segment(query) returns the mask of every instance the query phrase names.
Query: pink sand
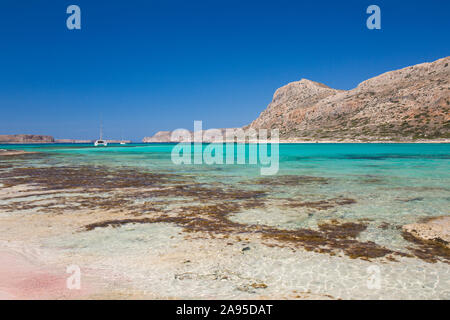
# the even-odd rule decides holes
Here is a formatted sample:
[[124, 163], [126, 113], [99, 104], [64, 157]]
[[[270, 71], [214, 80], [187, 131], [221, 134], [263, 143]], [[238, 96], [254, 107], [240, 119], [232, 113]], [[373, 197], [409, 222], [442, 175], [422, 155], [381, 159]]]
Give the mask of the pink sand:
[[81, 299], [89, 294], [91, 290], [82, 285], [81, 290], [69, 290], [66, 286], [66, 281], [70, 274], [65, 273], [65, 270], [53, 270], [48, 266], [40, 266], [33, 263], [20, 254], [12, 251], [7, 251], [0, 248], [0, 299], [17, 299], [21, 300], [38, 299]]

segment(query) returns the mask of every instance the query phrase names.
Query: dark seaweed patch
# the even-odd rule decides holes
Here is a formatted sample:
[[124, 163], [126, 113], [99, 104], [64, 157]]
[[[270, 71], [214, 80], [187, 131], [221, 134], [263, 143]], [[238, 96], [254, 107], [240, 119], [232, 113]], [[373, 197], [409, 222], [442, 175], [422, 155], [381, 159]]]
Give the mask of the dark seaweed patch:
[[326, 233], [328, 237], [339, 239], [355, 238], [363, 231], [367, 229], [367, 225], [360, 223], [346, 222], [348, 223], [338, 223], [335, 219], [331, 223], [319, 224], [319, 228], [322, 232]]
[[162, 215], [158, 217], [135, 219], [109, 220], [87, 225], [83, 228], [87, 231], [103, 227], [117, 227], [132, 223], [172, 223], [181, 227], [186, 232], [200, 232], [225, 236], [242, 233], [250, 233], [261, 234], [262, 238], [268, 240], [274, 240], [280, 243], [279, 247], [283, 243], [297, 247], [301, 247], [308, 251], [312, 251], [334, 255], [340, 250], [349, 257], [365, 259], [378, 258], [393, 254], [404, 255], [378, 245], [372, 242], [361, 242], [355, 239], [362, 231], [366, 229], [367, 225], [362, 223], [341, 223], [335, 221], [320, 224], [319, 230], [304, 229], [292, 230], [285, 230], [257, 225], [247, 225], [231, 221], [226, 217], [231, 213], [239, 211], [240, 207], [236, 202], [227, 204], [183, 207], [183, 214], [175, 216]]
[[290, 201], [291, 202], [287, 204], [287, 206], [292, 208], [303, 207], [310, 208], [318, 210], [325, 210], [333, 208], [337, 206], [346, 205], [348, 205], [356, 203], [356, 200], [349, 198], [339, 197], [341, 198], [335, 198], [323, 200], [315, 201], [311, 201], [301, 202], [289, 199]]
[[450, 248], [448, 248], [448, 243], [442, 239], [438, 238], [431, 240], [427, 240], [421, 239], [416, 237], [410, 233], [403, 231], [402, 234], [403, 238], [409, 242], [415, 244], [415, 247], [408, 247], [409, 250], [417, 257], [427, 262], [434, 263], [441, 259], [443, 262], [450, 263]]
[[[108, 169], [101, 167], [82, 167], [14, 168], [6, 172], [0, 172], [3, 184], [10, 185], [32, 184], [37, 186], [42, 190], [64, 190], [64, 192], [76, 192], [81, 189], [89, 193], [72, 197], [57, 197], [45, 204], [33, 201], [4, 205], [0, 209], [19, 210], [38, 208], [43, 212], [61, 214], [66, 210], [88, 209], [119, 210], [136, 217], [124, 219], [108, 220], [86, 225], [83, 230], [87, 231], [104, 227], [119, 227], [126, 224], [156, 223], [163, 222], [178, 225], [187, 233], [201, 233], [212, 237], [219, 235], [225, 237], [246, 233], [256, 234], [267, 240], [274, 240], [278, 245], [298, 247], [313, 251], [332, 255], [341, 252], [352, 258], [368, 259], [403, 254], [395, 252], [371, 242], [362, 242], [355, 239], [367, 226], [365, 222], [342, 223], [335, 221], [319, 224], [319, 230], [302, 229], [294, 230], [285, 230], [257, 225], [248, 225], [231, 221], [228, 216], [244, 209], [264, 207], [267, 200], [266, 190], [252, 190], [236, 187], [231, 187], [218, 183], [210, 187], [195, 182], [195, 178], [181, 175], [147, 172], [129, 168]], [[328, 209], [338, 205], [351, 205], [357, 201], [351, 198], [339, 197], [325, 200], [307, 202], [291, 201], [290, 207], [301, 206], [321, 210]], [[256, 179], [263, 185], [277, 181], [280, 186], [287, 186], [305, 183], [328, 183], [326, 178], [294, 176], [281, 176], [280, 179], [268, 178]], [[168, 210], [166, 205], [175, 203], [178, 197], [183, 205]], [[437, 253], [442, 254], [442, 249], [435, 249], [430, 255]], [[203, 204], [185, 205], [186, 202], [199, 202]], [[152, 198], [142, 204], [136, 200]], [[108, 192], [105, 198], [96, 194]]]
[[365, 260], [369, 260], [373, 258], [378, 258], [390, 255], [397, 255], [404, 256], [404, 254], [399, 252], [395, 252], [370, 241], [362, 242], [355, 239], [359, 234], [367, 228], [367, 225], [363, 223], [340, 223], [334, 220], [329, 223], [323, 223], [319, 225], [319, 231], [304, 229], [289, 231], [274, 229], [269, 229], [263, 230], [263, 237], [267, 239], [275, 239], [281, 242], [287, 242], [296, 245], [302, 245], [306, 250], [333, 255], [340, 250], [346, 255], [354, 259], [359, 258]]
[[309, 184], [328, 184], [330, 179], [329, 178], [309, 176], [295, 175], [278, 175], [280, 176], [275, 175], [270, 177], [260, 178], [242, 182], [246, 184], [259, 185], [284, 186], [293, 186]]
[[384, 182], [383, 179], [382, 179], [378, 177], [374, 177], [368, 176], [358, 180], [359, 183], [364, 184], [380, 184]]
[[425, 199], [422, 197], [415, 197], [413, 198], [401, 199], [397, 199], [397, 201], [406, 202], [411, 202], [422, 201]]
[[118, 169], [113, 172], [102, 167], [85, 167], [44, 167], [40, 168], [36, 167], [15, 168], [7, 172], [3, 172], [0, 176], [6, 184], [14, 186], [24, 184], [34, 184], [48, 190], [83, 188], [96, 189], [104, 190], [117, 188], [146, 187], [158, 186], [166, 183], [173, 179], [174, 175], [138, 171], [130, 169]]

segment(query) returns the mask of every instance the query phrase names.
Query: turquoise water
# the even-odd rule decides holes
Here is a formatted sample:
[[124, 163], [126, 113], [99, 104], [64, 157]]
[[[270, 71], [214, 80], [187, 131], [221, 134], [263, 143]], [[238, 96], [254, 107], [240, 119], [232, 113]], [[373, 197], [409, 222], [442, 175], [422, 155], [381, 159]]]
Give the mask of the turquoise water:
[[[59, 190], [55, 193], [22, 195], [22, 189], [2, 188], [8, 192], [0, 202], [0, 218], [31, 219], [19, 227], [3, 227], [4, 242], [23, 234], [25, 238], [38, 238], [39, 248], [55, 250], [59, 253], [53, 260], [85, 265], [96, 270], [106, 270], [106, 278], [118, 274], [130, 280], [136, 288], [159, 293], [165, 297], [180, 296], [186, 298], [210, 297], [237, 298], [257, 297], [242, 291], [242, 286], [250, 285], [249, 279], [257, 278], [269, 286], [263, 293], [270, 297], [285, 296], [289, 290], [309, 291], [319, 294], [330, 294], [338, 298], [434, 298], [449, 299], [450, 277], [448, 264], [424, 262], [416, 257], [398, 258], [400, 262], [352, 259], [345, 257], [267, 246], [254, 239], [247, 242], [232, 239], [186, 238], [187, 231], [175, 224], [165, 223], [125, 225], [120, 228], [100, 228], [90, 231], [82, 231], [82, 225], [111, 219], [136, 218], [135, 212], [147, 217], [164, 214], [181, 217], [198, 212], [187, 207], [207, 205], [225, 206], [230, 202], [242, 204], [226, 217], [231, 221], [246, 225], [262, 225], [282, 230], [309, 229], [317, 230], [319, 223], [332, 220], [367, 223], [367, 229], [358, 234], [357, 241], [370, 241], [389, 249], [407, 253], [412, 244], [402, 237], [401, 225], [417, 222], [426, 217], [450, 215], [450, 144], [279, 144], [279, 172], [272, 176], [262, 176], [259, 164], [175, 165], [170, 157], [175, 144], [147, 144], [111, 145], [105, 148], [87, 145], [1, 145], [0, 149], [15, 149], [39, 152], [17, 156], [0, 156], [0, 178], [9, 179], [7, 173], [11, 168], [90, 167], [114, 169], [106, 173], [131, 171], [131, 179], [136, 179], [135, 172], [171, 174], [187, 186], [182, 193], [158, 193], [154, 190], [129, 189], [90, 190]], [[367, 290], [367, 268], [374, 263], [381, 268], [383, 290]], [[230, 190], [239, 193], [250, 191], [264, 191], [264, 197], [249, 200], [229, 197]], [[163, 190], [176, 190], [172, 181], [157, 187]], [[77, 205], [83, 203], [91, 205], [77, 210]], [[239, 248], [248, 246], [252, 249], [243, 253]], [[36, 178], [55, 179], [47, 174]], [[229, 281], [216, 280], [223, 274]], [[120, 200], [117, 205], [104, 199]], [[246, 207], [254, 200], [258, 205]], [[123, 209], [120, 213], [113, 209]]]
[[[409, 187], [430, 186], [441, 187], [445, 189], [450, 187], [450, 144], [281, 144], [279, 148], [279, 167], [278, 176], [286, 174], [346, 178], [350, 180], [363, 176], [375, 176], [395, 180], [399, 184], [403, 183]], [[260, 165], [248, 165], [248, 144], [246, 148], [246, 165], [231, 164], [215, 165], [174, 165], [171, 160], [171, 154], [174, 144], [131, 144], [126, 146], [112, 145], [105, 148], [97, 148], [90, 145], [46, 145], [0, 145], [0, 149], [11, 149], [40, 152], [51, 155], [53, 157], [31, 159], [37, 164], [69, 164], [73, 163], [92, 164], [101, 164], [111, 166], [129, 166], [160, 170], [170, 172], [203, 172], [214, 176], [219, 175], [256, 176], [260, 175]]]
[[[348, 182], [367, 177], [385, 179], [385, 186], [403, 186], [411, 188], [430, 187], [436, 187], [448, 192], [450, 187], [450, 144], [281, 144], [279, 148], [279, 170], [277, 175], [301, 175], [343, 179]], [[131, 144], [126, 146], [112, 145], [105, 148], [97, 148], [90, 145], [45, 145], [0, 145], [0, 149], [12, 149], [39, 152], [50, 155], [51, 157], [32, 157], [29, 161], [37, 165], [78, 164], [134, 167], [163, 172], [193, 172], [208, 176], [215, 177], [224, 175], [238, 178], [247, 176], [252, 177], [260, 176], [260, 164], [254, 165], [248, 164], [248, 145], [246, 145], [246, 164], [200, 165], [175, 165], [171, 160], [171, 154], [174, 144]], [[27, 162], [27, 158], [23, 157], [23, 161]]]
[[[260, 164], [252, 165], [225, 164], [175, 165], [171, 160], [171, 152], [176, 144], [130, 144], [125, 146], [115, 145], [97, 148], [90, 145], [45, 145], [4, 145], [0, 148], [41, 152], [43, 156], [4, 159], [22, 165], [44, 166], [89, 165], [115, 167], [131, 167], [151, 172], [164, 173], [173, 173], [192, 176], [200, 183], [219, 183], [230, 186], [237, 185], [243, 188], [263, 190], [269, 193], [269, 198], [273, 200], [290, 198], [304, 201], [321, 200], [336, 197], [344, 197], [354, 199], [357, 204], [323, 211], [314, 217], [325, 218], [329, 216], [345, 218], [373, 218], [395, 223], [403, 223], [416, 221], [418, 217], [436, 216], [449, 214], [450, 202], [450, 144], [280, 144], [279, 149], [279, 172], [273, 176], [261, 176]], [[323, 181], [302, 183], [302, 176], [327, 179]], [[285, 177], [299, 176], [299, 183], [285, 183]], [[306, 222], [294, 217], [290, 224], [301, 225]], [[265, 183], [254, 184], [259, 179], [265, 178]], [[246, 162], [248, 163], [248, 145], [246, 145]], [[253, 218], [247, 214], [249, 220]]]

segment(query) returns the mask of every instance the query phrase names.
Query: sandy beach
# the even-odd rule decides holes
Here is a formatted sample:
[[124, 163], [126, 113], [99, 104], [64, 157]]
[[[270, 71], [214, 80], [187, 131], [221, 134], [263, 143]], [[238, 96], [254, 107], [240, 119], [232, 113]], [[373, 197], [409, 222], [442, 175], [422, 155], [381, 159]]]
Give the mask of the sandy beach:
[[[449, 251], [444, 242], [448, 240], [448, 218], [442, 218], [448, 205], [446, 185], [441, 183], [445, 172], [432, 179], [422, 179], [423, 162], [414, 154], [401, 154], [385, 159], [395, 146], [377, 145], [363, 146], [369, 148], [370, 156], [360, 156], [362, 146], [347, 146], [341, 154], [333, 155], [337, 147], [327, 146], [331, 153], [329, 162], [322, 157], [310, 159], [304, 156], [318, 147], [313, 144], [302, 146], [288, 145], [280, 147], [282, 157], [281, 174], [261, 177], [258, 168], [193, 166], [184, 172], [170, 162], [171, 145], [106, 148], [102, 150], [72, 146], [44, 147], [25, 157], [4, 157], [0, 163], [0, 290], [2, 299], [306, 299], [446, 299], [450, 297]], [[81, 290], [67, 289], [67, 268], [74, 265], [81, 269]], [[445, 145], [420, 146], [444, 169], [445, 162], [439, 152]], [[348, 162], [352, 171], [360, 165], [365, 170], [358, 176], [342, 174]], [[394, 177], [367, 172], [367, 165], [374, 170], [388, 167]], [[397, 170], [397, 159], [415, 162], [413, 173], [406, 165]], [[303, 155], [305, 170], [297, 167], [298, 154]], [[380, 274], [380, 286], [371, 286], [371, 280]], [[126, 166], [132, 161], [140, 166]], [[413, 146], [401, 145], [406, 151]], [[334, 168], [336, 161], [342, 165]]]

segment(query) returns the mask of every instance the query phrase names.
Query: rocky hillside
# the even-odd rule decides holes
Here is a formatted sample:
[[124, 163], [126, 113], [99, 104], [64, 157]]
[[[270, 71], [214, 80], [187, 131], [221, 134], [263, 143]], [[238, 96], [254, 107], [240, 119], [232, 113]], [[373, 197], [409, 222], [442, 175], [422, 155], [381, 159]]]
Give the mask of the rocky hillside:
[[54, 143], [62, 143], [79, 144], [83, 144], [92, 143], [95, 141], [91, 140], [75, 139], [55, 139]]
[[0, 143], [50, 143], [54, 142], [54, 138], [52, 136], [38, 135], [16, 134], [18, 135], [0, 135]]
[[150, 137], [145, 137], [143, 140], [144, 143], [159, 142], [176, 142], [171, 140], [171, 131], [158, 131], [154, 136]]
[[431, 63], [425, 63], [386, 73], [362, 82], [355, 88], [349, 91], [332, 89], [323, 84], [304, 79], [279, 88], [275, 93], [269, 106], [248, 127], [254, 128], [279, 129], [281, 138], [286, 139], [321, 140], [343, 140], [348, 139], [365, 141], [376, 140], [388, 140], [409, 141], [417, 139], [431, 139], [450, 138], [450, 56]]
[[[154, 136], [150, 137], [145, 137], [143, 140], [144, 143], [158, 143], [179, 142], [183, 142], [185, 137], [177, 137], [174, 139], [172, 139], [172, 131], [158, 131]], [[200, 141], [194, 136], [194, 132], [189, 131], [190, 141], [195, 142], [213, 142], [215, 135], [210, 136], [205, 133], [205, 129], [201, 131], [202, 137]], [[217, 130], [217, 136], [222, 138], [226, 141], [226, 129], [222, 128]], [[228, 128], [233, 130], [238, 128]]]

